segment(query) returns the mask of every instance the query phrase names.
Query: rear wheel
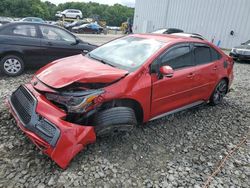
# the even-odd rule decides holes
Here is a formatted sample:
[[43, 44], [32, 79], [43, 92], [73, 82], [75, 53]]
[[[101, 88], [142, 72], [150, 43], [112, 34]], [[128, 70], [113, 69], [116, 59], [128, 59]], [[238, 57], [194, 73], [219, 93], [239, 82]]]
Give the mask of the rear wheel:
[[106, 136], [115, 135], [131, 131], [135, 126], [137, 123], [136, 117], [133, 109], [126, 107], [114, 107], [97, 113], [94, 121], [96, 134], [98, 136]]
[[15, 55], [8, 55], [4, 57], [3, 57], [0, 64], [1, 71], [5, 74], [9, 76], [17, 76], [21, 74], [24, 70], [24, 63], [22, 59], [22, 58], [19, 57]]
[[211, 97], [210, 98], [210, 104], [212, 105], [216, 105], [221, 103], [223, 99], [227, 92], [228, 88], [228, 84], [226, 80], [224, 79], [220, 81], [216, 87]]
[[78, 19], [79, 21], [80, 17], [79, 15], [75, 17], [77, 18], [75, 19]]

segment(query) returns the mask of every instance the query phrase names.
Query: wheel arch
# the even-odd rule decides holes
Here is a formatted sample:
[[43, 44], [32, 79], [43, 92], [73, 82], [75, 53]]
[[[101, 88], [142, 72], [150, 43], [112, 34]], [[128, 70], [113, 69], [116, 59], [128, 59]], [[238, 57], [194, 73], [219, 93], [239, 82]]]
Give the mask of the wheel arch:
[[135, 112], [135, 113], [138, 123], [142, 123], [143, 122], [144, 114], [143, 108], [142, 106], [137, 100], [129, 98], [122, 98], [118, 99], [115, 99], [108, 101], [103, 104], [104, 107], [107, 108], [117, 107], [119, 106], [128, 107], [132, 108]]
[[1, 61], [3, 57], [4, 58], [6, 56], [10, 55], [14, 55], [19, 57], [24, 61], [25, 61], [24, 56], [21, 52], [15, 51], [5, 51], [7, 52], [2, 52], [4, 53], [0, 54], [0, 59]]

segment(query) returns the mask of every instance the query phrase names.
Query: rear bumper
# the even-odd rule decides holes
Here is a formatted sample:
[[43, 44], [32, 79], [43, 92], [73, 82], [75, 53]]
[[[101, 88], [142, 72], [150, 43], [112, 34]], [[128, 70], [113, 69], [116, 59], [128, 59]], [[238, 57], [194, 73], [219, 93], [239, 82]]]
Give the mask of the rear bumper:
[[[96, 139], [94, 128], [91, 126], [84, 126], [71, 123], [63, 120], [66, 115], [64, 112], [49, 102], [45, 97], [34, 90], [32, 86], [29, 84], [24, 87], [32, 94], [36, 100], [36, 106], [32, 113], [32, 117], [29, 123], [24, 123], [20, 117], [11, 100], [9, 99], [7, 100], [7, 104], [9, 108], [10, 112], [14, 117], [17, 123], [20, 128], [43, 153], [47, 155], [53, 160], [62, 168], [66, 168], [73, 157], [87, 145], [87, 144], [94, 143]], [[49, 124], [50, 129], [54, 127], [53, 135], [49, 135], [53, 138], [48, 141], [47, 137], [41, 136], [45, 134], [50, 134], [45, 132], [49, 129], [44, 126]]]

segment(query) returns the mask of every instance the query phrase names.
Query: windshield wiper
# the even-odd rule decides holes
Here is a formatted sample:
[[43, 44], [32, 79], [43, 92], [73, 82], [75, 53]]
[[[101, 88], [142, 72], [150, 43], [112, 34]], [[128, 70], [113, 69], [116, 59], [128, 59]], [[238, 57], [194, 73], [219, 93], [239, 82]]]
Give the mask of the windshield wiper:
[[103, 59], [97, 58], [97, 57], [90, 54], [90, 53], [86, 54], [91, 58], [96, 60], [104, 64], [111, 65], [109, 66], [116, 67], [114, 65]]

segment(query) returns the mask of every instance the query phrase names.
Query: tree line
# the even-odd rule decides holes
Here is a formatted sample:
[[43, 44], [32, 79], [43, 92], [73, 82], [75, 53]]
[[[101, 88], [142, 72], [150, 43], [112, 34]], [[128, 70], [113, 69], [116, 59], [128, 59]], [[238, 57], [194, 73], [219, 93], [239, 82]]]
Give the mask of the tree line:
[[44, 2], [40, 0], [0, 0], [0, 16], [13, 17], [19, 18], [32, 16], [36, 17], [40, 17], [46, 20], [56, 20], [55, 15], [57, 11], [62, 11], [65, 9], [78, 9], [82, 11], [84, 18], [98, 18], [107, 22], [107, 25], [114, 26], [120, 26], [122, 22], [126, 22], [128, 18], [132, 19], [134, 14], [134, 8], [127, 7], [119, 4], [115, 4], [112, 6], [91, 2], [87, 3], [81, 2], [69, 2], [57, 5], [54, 4], [48, 1]]

